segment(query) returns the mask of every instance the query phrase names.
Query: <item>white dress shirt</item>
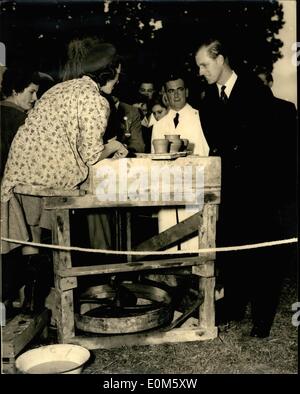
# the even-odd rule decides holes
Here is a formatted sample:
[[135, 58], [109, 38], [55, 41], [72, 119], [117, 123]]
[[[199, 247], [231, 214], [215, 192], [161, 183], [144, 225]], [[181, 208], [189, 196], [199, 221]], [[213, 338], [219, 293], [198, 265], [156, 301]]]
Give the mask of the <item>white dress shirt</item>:
[[[186, 104], [180, 111], [176, 111], [172, 109], [170, 109], [166, 116], [165, 116], [156, 123], [153, 126], [152, 138], [151, 142], [155, 139], [165, 138], [165, 134], [180, 134], [180, 138], [188, 139], [190, 144], [189, 145], [189, 150], [193, 150], [193, 153], [202, 156], [208, 156], [209, 152], [209, 147], [205, 138], [200, 121], [199, 112], [188, 104]], [[175, 129], [174, 120], [176, 113], [179, 113], [179, 123]], [[151, 143], [151, 150], [153, 154], [154, 152], [153, 145]]]
[[222, 86], [226, 86], [225, 90], [224, 91], [227, 97], [229, 98], [232, 90], [237, 79], [237, 75], [233, 70], [232, 73], [230, 77], [227, 81], [227, 82], [222, 85], [222, 84], [217, 83], [218, 90], [219, 92], [219, 97], [221, 94], [221, 90]]
[[[189, 149], [193, 150], [193, 153], [202, 156], [208, 156], [209, 152], [209, 147], [205, 138], [200, 121], [199, 112], [188, 104], [186, 104], [179, 112], [172, 109], [169, 110], [168, 114], [161, 119], [153, 126], [152, 141], [155, 139], [165, 138], [165, 134], [180, 134], [180, 138], [184, 138], [189, 140]], [[158, 213], [158, 217], [159, 233], [177, 224], [177, 216], [180, 222], [191, 216], [198, 211], [198, 208], [163, 208]], [[181, 243], [181, 249], [186, 250], [193, 249], [197, 249], [199, 245], [198, 235], [194, 237]], [[174, 119], [177, 112], [179, 113], [179, 123], [175, 129]], [[173, 247], [166, 250], [173, 251], [177, 250], [177, 247]], [[152, 153], [154, 152], [152, 144], [151, 145]]]

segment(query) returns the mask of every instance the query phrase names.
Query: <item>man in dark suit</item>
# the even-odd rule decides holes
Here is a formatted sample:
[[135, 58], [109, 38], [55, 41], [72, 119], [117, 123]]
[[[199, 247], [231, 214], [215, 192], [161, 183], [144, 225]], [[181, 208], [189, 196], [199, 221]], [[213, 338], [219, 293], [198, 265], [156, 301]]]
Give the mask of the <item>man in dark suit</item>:
[[[217, 233], [217, 243], [220, 246], [239, 245], [277, 239], [280, 235], [279, 226], [277, 193], [279, 168], [277, 135], [273, 135], [274, 118], [273, 113], [273, 93], [255, 76], [238, 74], [231, 68], [226, 49], [220, 40], [211, 38], [200, 44], [194, 58], [199, 68], [199, 74], [206, 79], [208, 85], [199, 110], [202, 126], [209, 145], [211, 155], [222, 156], [222, 191]], [[220, 274], [224, 281], [225, 295], [224, 299], [226, 319], [239, 321], [243, 318], [247, 304], [251, 300], [253, 327], [250, 336], [261, 337], [268, 337], [275, 314], [282, 275], [280, 261], [276, 260], [273, 251], [269, 248], [219, 254], [217, 261], [220, 265]]]
[[143, 139], [141, 122], [139, 113], [138, 109], [131, 105], [121, 101], [117, 98], [113, 97], [115, 103], [116, 109], [116, 113], [117, 121], [119, 125], [119, 133], [118, 137], [119, 141], [126, 144], [128, 149], [130, 153], [143, 153], [145, 149], [145, 144]]
[[[278, 191], [280, 194], [280, 217], [284, 238], [290, 238], [297, 234], [297, 172], [297, 132], [297, 111], [294, 103], [274, 96], [274, 115], [276, 119], [274, 133], [284, 136], [280, 140], [281, 155], [280, 160], [284, 176], [281, 180], [281, 187]], [[297, 246], [293, 244], [285, 246], [287, 259], [290, 264], [289, 268], [292, 272], [296, 272]], [[264, 69], [256, 69], [257, 76], [261, 79], [263, 83], [271, 89], [273, 85], [273, 78], [271, 73]]]

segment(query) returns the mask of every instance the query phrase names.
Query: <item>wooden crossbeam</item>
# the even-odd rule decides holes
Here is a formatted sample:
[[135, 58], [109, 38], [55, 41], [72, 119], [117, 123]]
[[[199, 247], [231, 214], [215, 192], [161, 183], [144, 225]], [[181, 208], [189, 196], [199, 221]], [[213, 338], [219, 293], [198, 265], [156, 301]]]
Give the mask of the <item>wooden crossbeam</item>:
[[184, 329], [182, 328], [174, 329], [170, 331], [163, 332], [159, 330], [152, 333], [145, 332], [143, 333], [95, 337], [97, 336], [86, 337], [82, 336], [78, 336], [71, 338], [66, 338], [66, 343], [78, 344], [91, 350], [96, 349], [101, 349], [120, 348], [126, 346], [137, 346], [152, 345], [168, 343], [173, 343], [195, 341], [202, 341], [217, 338], [217, 329], [216, 327], [209, 329], [205, 327], [198, 327], [196, 328]]
[[203, 272], [205, 269], [207, 262], [210, 258], [209, 254], [206, 254], [202, 256], [188, 257], [184, 257], [161, 260], [144, 261], [124, 263], [118, 264], [109, 264], [89, 266], [76, 267], [68, 268], [62, 270], [58, 270], [57, 274], [61, 277], [74, 277], [90, 275], [109, 274], [133, 271], [150, 270], [162, 268], [175, 267], [184, 267], [188, 266], [199, 265], [199, 270], [201, 271], [201, 266], [203, 266]]
[[19, 185], [14, 188], [14, 192], [16, 193], [28, 195], [39, 196], [49, 197], [56, 196], [62, 196], [73, 197], [84, 196], [86, 193], [86, 191], [81, 189], [71, 190], [56, 189], [43, 187], [36, 185]]
[[[136, 246], [133, 250], [138, 251], [145, 251], [149, 250], [154, 251], [160, 250], [166, 248], [175, 243], [190, 235], [198, 230], [200, 226], [202, 226], [203, 221], [202, 212], [198, 212], [181, 222], [158, 234]], [[133, 260], [138, 261], [146, 256], [133, 256]]]

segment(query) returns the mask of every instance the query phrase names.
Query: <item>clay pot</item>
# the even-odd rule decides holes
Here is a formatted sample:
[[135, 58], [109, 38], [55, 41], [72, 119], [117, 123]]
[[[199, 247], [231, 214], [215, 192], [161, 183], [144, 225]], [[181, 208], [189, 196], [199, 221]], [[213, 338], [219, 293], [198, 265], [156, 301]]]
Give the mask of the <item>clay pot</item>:
[[181, 139], [182, 143], [182, 147], [181, 149], [182, 151], [186, 151], [188, 147], [189, 143], [189, 140], [187, 139]]
[[169, 147], [169, 140], [167, 139], [154, 139], [152, 142], [154, 149], [155, 153], [159, 154], [164, 153], [168, 153]]
[[165, 135], [165, 139], [169, 140], [170, 142], [175, 141], [181, 140], [180, 139], [180, 135], [176, 134], [171, 134], [173, 135]]
[[179, 152], [181, 147], [182, 147], [182, 140], [175, 140], [170, 143], [170, 153], [172, 153]]

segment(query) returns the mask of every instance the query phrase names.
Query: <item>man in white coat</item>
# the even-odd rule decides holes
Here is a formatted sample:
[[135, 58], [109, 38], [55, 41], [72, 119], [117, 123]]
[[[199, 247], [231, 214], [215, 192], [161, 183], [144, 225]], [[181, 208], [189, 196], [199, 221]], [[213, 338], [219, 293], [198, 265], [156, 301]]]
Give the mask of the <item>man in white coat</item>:
[[[192, 150], [194, 155], [204, 156], [208, 156], [209, 152], [209, 148], [203, 132], [198, 111], [190, 106], [187, 102], [188, 92], [183, 77], [179, 75], [170, 75], [165, 79], [164, 88], [165, 99], [169, 102], [169, 112], [153, 126], [152, 138], [151, 142], [155, 139], [164, 138], [165, 134], [180, 134], [180, 138], [189, 139], [188, 150]], [[187, 208], [165, 208], [160, 210], [158, 215], [159, 233], [171, 227], [196, 213], [198, 209], [192, 208], [189, 209]], [[180, 244], [180, 249], [185, 250], [198, 249], [199, 245], [198, 236], [196, 236]], [[177, 250], [177, 247], [169, 249], [170, 250]], [[154, 154], [153, 145], [151, 144], [152, 151]]]

